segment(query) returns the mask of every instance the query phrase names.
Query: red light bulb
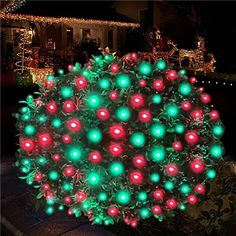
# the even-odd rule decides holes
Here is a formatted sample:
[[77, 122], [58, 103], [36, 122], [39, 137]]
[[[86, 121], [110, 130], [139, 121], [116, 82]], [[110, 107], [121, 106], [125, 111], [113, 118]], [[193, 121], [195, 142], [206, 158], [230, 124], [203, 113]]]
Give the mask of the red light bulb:
[[161, 79], [155, 79], [153, 83], [153, 88], [158, 91], [160, 91], [164, 90], [165, 86], [163, 80]]
[[133, 165], [138, 168], [142, 168], [146, 166], [147, 164], [147, 162], [145, 156], [140, 154], [141, 155], [137, 155], [133, 157], [132, 162]]
[[116, 206], [112, 206], [108, 208], [108, 215], [112, 216], [112, 217], [116, 216], [119, 212], [118, 208]]
[[52, 81], [47, 80], [45, 83], [45, 87], [48, 88], [52, 88], [54, 86], [54, 82]]
[[42, 187], [44, 191], [49, 191], [51, 188], [49, 184], [45, 183], [45, 185], [44, 183]]
[[23, 150], [27, 152], [30, 152], [34, 150], [35, 145], [33, 140], [31, 139], [24, 139], [20, 141], [20, 145]]
[[130, 103], [133, 109], [141, 107], [144, 105], [144, 99], [142, 95], [140, 94], [136, 94], [132, 96], [131, 95]]
[[176, 141], [172, 143], [172, 147], [175, 151], [179, 151], [178, 152], [182, 150], [183, 146], [182, 148], [182, 143], [180, 141]]
[[68, 166], [64, 168], [63, 173], [66, 177], [71, 177], [75, 175], [75, 170], [73, 166]]
[[42, 100], [38, 99], [35, 99], [35, 105], [39, 107], [43, 104]]
[[60, 154], [54, 154], [52, 157], [52, 159], [56, 162], [60, 161], [61, 159], [61, 158]]
[[133, 52], [132, 54], [131, 52], [131, 58], [132, 60], [136, 61], [138, 57], [137, 53]]
[[47, 108], [48, 113], [53, 114], [57, 113], [58, 110], [57, 103], [53, 101], [49, 102], [46, 106], [46, 110]]
[[190, 194], [187, 198], [187, 200], [190, 205], [194, 205], [197, 204], [198, 200], [196, 196], [194, 194]]
[[218, 120], [219, 119], [219, 115], [218, 111], [214, 110], [212, 110], [209, 114], [211, 119], [214, 120]]
[[178, 204], [176, 200], [172, 198], [168, 199], [166, 202], [166, 206], [170, 209], [172, 210], [176, 208]]
[[110, 151], [111, 155], [116, 156], [121, 156], [123, 153], [123, 148], [121, 144], [119, 143], [111, 143], [109, 146], [109, 153]]
[[137, 224], [137, 220], [134, 219], [130, 221], [130, 226], [134, 228], [136, 228], [138, 223]]
[[196, 109], [192, 111], [191, 114], [190, 114], [193, 119], [201, 119], [203, 114], [203, 113], [201, 109]]
[[47, 192], [45, 197], [47, 201], [48, 200], [55, 198], [54, 197], [53, 193], [51, 192]]
[[153, 214], [157, 215], [161, 215], [162, 211], [161, 207], [159, 205], [155, 205], [153, 206], [152, 206], [151, 210]]
[[195, 145], [199, 140], [199, 138], [197, 132], [198, 131], [193, 131], [195, 130], [186, 132], [185, 136], [185, 140], [191, 145]]
[[141, 171], [137, 170], [133, 171], [132, 171], [129, 176], [130, 181], [134, 184], [141, 184], [143, 181], [143, 175]]
[[69, 216], [70, 215], [73, 215], [74, 214], [74, 210], [71, 208], [69, 208], [67, 212]]
[[141, 87], [146, 87], [147, 83], [146, 80], [139, 80], [138, 84], [140, 88]]
[[191, 109], [191, 103], [188, 101], [183, 101], [181, 104], [181, 106], [182, 110], [187, 111]]
[[65, 197], [64, 198], [64, 203], [67, 204], [72, 204], [72, 200], [71, 197], [67, 196]]
[[205, 170], [205, 164], [201, 161], [203, 160], [195, 160], [191, 162], [190, 165], [190, 169], [195, 173], [199, 173], [203, 172], [204, 168]]
[[113, 124], [109, 129], [109, 131], [108, 131], [110, 135], [113, 139], [121, 139], [125, 138], [126, 134], [126, 130], [124, 129], [123, 125], [119, 124]]
[[111, 72], [115, 74], [119, 72], [120, 68], [118, 64], [112, 64], [110, 68]]
[[72, 119], [68, 120], [66, 125], [68, 130], [72, 132], [77, 132], [81, 131], [82, 127], [82, 125], [79, 119], [74, 118], [70, 118]]
[[97, 116], [101, 121], [105, 121], [109, 119], [110, 117], [110, 113], [108, 109], [103, 107], [104, 108], [100, 108], [98, 109], [96, 114]]
[[51, 135], [47, 133], [43, 133], [39, 135], [38, 138], [38, 143], [40, 147], [46, 149], [50, 147], [52, 143], [53, 140], [52, 139]]
[[78, 202], [83, 202], [86, 198], [87, 197], [85, 193], [81, 191], [78, 191], [76, 194], [77, 203]]
[[40, 173], [36, 173], [34, 176], [34, 180], [37, 182], [41, 182], [43, 178], [43, 174], [39, 172]]
[[98, 151], [92, 151], [89, 155], [89, 159], [91, 163], [96, 164], [100, 164], [102, 161], [102, 156], [100, 152]]
[[203, 104], [204, 102], [206, 104], [211, 102], [211, 98], [209, 94], [205, 93], [204, 92], [201, 96], [201, 100]]
[[63, 107], [62, 107], [65, 112], [72, 113], [75, 111], [75, 105], [73, 101], [71, 100], [67, 100], [63, 103]]
[[168, 164], [165, 168], [165, 172], [170, 176], [176, 176], [177, 175], [179, 171], [178, 167], [175, 163], [172, 163]]
[[166, 77], [167, 79], [172, 81], [177, 79], [178, 77], [178, 73], [174, 70], [169, 70], [167, 73]]
[[195, 191], [199, 194], [204, 194], [205, 192], [205, 186], [201, 184], [197, 184], [195, 187]]
[[149, 110], [143, 110], [139, 112], [138, 117], [140, 121], [144, 123], [147, 122], [151, 122], [152, 120], [152, 116]]
[[62, 137], [62, 142], [66, 144], [70, 144], [72, 141], [72, 137], [68, 134], [64, 134]]
[[189, 80], [190, 84], [191, 82], [192, 84], [197, 82], [197, 81], [196, 77], [191, 77]]
[[81, 76], [80, 76], [75, 80], [76, 86], [77, 88], [82, 90], [86, 88], [88, 84], [87, 79], [85, 77]]
[[153, 192], [153, 196], [155, 200], [162, 201], [164, 197], [164, 191], [161, 189], [157, 189]]
[[115, 91], [111, 91], [109, 95], [109, 98], [113, 101], [117, 100], [118, 96], [118, 93]]
[[68, 70], [70, 73], [73, 69], [73, 66], [72, 65], [68, 65]]

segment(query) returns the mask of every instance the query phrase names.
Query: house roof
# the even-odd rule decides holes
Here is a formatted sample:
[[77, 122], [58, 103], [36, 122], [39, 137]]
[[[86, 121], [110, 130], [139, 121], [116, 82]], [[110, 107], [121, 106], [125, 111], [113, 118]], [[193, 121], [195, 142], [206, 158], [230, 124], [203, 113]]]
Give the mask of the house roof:
[[133, 20], [127, 17], [117, 13], [115, 11], [112, 7], [114, 1], [105, 2], [91, 1], [31, 1], [27, 1], [26, 4], [19, 9], [14, 12], [14, 14], [10, 13], [7, 14], [1, 13], [0, 16], [1, 19], [11, 20], [26, 21], [35, 22], [58, 23], [83, 23], [97, 25], [115, 26], [122, 27], [130, 27], [135, 28], [140, 26], [139, 23], [134, 22]]

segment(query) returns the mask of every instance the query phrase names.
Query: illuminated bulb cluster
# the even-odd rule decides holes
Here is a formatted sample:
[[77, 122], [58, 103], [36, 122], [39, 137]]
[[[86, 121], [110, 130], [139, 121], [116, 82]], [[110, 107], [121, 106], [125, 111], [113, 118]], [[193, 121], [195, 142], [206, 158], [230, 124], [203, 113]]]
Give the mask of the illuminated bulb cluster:
[[19, 149], [17, 164], [22, 174], [27, 176], [28, 183], [40, 186], [40, 196], [44, 197], [46, 202], [46, 212], [51, 215], [56, 209], [57, 203], [62, 211], [66, 205], [68, 214], [78, 216], [84, 213], [96, 224], [103, 224], [108, 225], [122, 219], [125, 223], [135, 228], [139, 221], [146, 219], [154, 215], [159, 220], [165, 219], [169, 211], [185, 210], [188, 205], [196, 205], [200, 200], [200, 196], [206, 193], [205, 182], [217, 177], [216, 163], [223, 158], [224, 150], [220, 140], [224, 132], [224, 127], [221, 122], [217, 111], [209, 109], [210, 96], [192, 85], [197, 81], [194, 77], [188, 79], [185, 70], [178, 71], [168, 68], [168, 64], [160, 59], [153, 65], [145, 61], [139, 61], [136, 53], [131, 53], [122, 61], [110, 55], [98, 56], [82, 69], [79, 65], [68, 67], [70, 73], [66, 76], [62, 70], [59, 77], [48, 76], [48, 82], [54, 82], [49, 87], [47, 83], [42, 88], [43, 92], [40, 97], [34, 100], [32, 96], [27, 97], [28, 107], [21, 108], [18, 117], [17, 127], [20, 133]]

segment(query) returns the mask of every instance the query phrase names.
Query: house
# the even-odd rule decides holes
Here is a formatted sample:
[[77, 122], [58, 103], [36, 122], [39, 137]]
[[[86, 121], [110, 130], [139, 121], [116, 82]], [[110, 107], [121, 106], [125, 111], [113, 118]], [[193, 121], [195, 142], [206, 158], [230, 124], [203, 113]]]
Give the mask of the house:
[[72, 46], [83, 40], [84, 38], [88, 36], [94, 39], [99, 43], [101, 48], [108, 46], [111, 50], [115, 51], [121, 47], [121, 43], [125, 40], [119, 40], [120, 38], [124, 38], [126, 33], [126, 28], [135, 28], [139, 27], [139, 23], [98, 20], [63, 17], [58, 18], [54, 17], [37, 16], [17, 14], [8, 14], [0, 13], [1, 23], [1, 30], [5, 37], [5, 41], [8, 43], [12, 43], [16, 42], [18, 30], [22, 28], [32, 33], [32, 46], [46, 45], [49, 39], [52, 39], [55, 43], [55, 49], [60, 50], [70, 50]]

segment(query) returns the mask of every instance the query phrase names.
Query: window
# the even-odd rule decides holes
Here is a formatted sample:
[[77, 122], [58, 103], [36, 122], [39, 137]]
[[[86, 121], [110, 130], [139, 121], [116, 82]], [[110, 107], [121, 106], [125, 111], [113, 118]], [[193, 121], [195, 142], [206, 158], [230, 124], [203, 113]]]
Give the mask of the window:
[[148, 19], [148, 9], [143, 9], [139, 11], [139, 19], [140, 23], [146, 24]]
[[89, 38], [91, 38], [91, 30], [87, 28], [83, 28], [85, 29], [82, 29], [82, 38], [83, 40]]
[[73, 28], [68, 28], [66, 29], [67, 37], [67, 47], [70, 48], [72, 47], [73, 43]]
[[108, 47], [111, 49], [113, 49], [113, 30], [108, 30]]

